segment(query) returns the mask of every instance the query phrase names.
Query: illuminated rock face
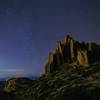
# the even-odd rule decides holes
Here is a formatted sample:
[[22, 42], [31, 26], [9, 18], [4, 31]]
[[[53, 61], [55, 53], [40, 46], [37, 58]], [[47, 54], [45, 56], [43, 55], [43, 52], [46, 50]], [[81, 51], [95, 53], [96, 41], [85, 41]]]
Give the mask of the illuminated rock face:
[[64, 40], [64, 43], [61, 43], [61, 41], [57, 41], [56, 46], [54, 50], [54, 52], [50, 53], [48, 59], [48, 61], [45, 67], [45, 71], [46, 73], [50, 73], [55, 71], [59, 69], [59, 66], [65, 63], [77, 63], [77, 65], [86, 66], [88, 66], [91, 62], [92, 64], [95, 60], [99, 59], [100, 61], [100, 45], [98, 45], [94, 43], [87, 43], [81, 42], [81, 43], [75, 40], [68, 35], [67, 35]]
[[7, 81], [5, 86], [4, 91], [9, 92], [14, 91], [16, 87], [16, 83], [14, 78], [13, 80], [11, 80]]
[[88, 65], [88, 60], [87, 51], [78, 51], [77, 56], [77, 61], [79, 65]]

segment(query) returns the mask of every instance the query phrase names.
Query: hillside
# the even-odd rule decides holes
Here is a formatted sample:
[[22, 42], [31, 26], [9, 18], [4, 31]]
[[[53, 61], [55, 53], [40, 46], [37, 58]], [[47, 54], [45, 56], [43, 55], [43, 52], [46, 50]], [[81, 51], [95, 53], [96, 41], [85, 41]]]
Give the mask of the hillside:
[[[83, 99], [90, 100], [100, 100], [100, 94], [99, 96], [100, 88], [100, 63], [99, 63], [89, 66], [84, 68], [84, 67], [75, 66], [73, 65], [65, 64], [61, 66], [61, 70], [51, 74], [48, 76], [43, 76], [40, 78], [34, 81], [23, 78], [24, 79], [16, 79], [16, 81], [15, 90], [13, 91], [6, 92], [1, 94], [0, 97], [4, 98], [0, 100], [85, 100]], [[7, 99], [4, 99], [5, 95]], [[9, 83], [5, 84], [8, 85], [8, 84]], [[11, 90], [11, 88], [8, 89]], [[13, 78], [12, 80], [14, 81]], [[63, 70], [62, 68], [63, 66]]]
[[0, 93], [0, 100], [85, 100], [100, 100], [100, 94], [99, 96], [100, 88], [100, 45], [98, 45], [95, 43], [81, 43], [73, 39], [69, 36], [68, 36], [66, 37], [65, 38], [64, 43], [58, 42], [57, 43], [55, 50], [49, 54], [48, 61], [46, 64], [45, 69], [45, 73], [41, 77], [36, 79], [37, 80], [33, 80], [26, 78], [14, 78], [7, 80], [2, 86], [1, 84]]

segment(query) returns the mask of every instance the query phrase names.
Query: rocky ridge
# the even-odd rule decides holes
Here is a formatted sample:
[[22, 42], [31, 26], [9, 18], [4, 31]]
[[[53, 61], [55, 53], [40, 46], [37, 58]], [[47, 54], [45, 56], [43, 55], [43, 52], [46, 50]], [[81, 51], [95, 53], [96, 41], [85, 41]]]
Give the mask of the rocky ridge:
[[61, 43], [59, 40], [56, 44], [56, 47], [53, 52], [49, 54], [48, 61], [45, 67], [45, 74], [35, 80], [31, 80], [27, 78], [13, 78], [8, 80], [1, 86], [0, 91], [0, 100], [85, 100], [100, 100], [100, 94], [99, 96], [100, 88], [100, 45], [98, 45], [95, 43], [87, 43], [81, 42], [81, 43], [73, 39], [72, 39], [69, 35], [65, 37], [64, 42], [65, 43]]
[[75, 40], [71, 37], [68, 35], [67, 35], [64, 40], [64, 43], [61, 43], [61, 41], [57, 41], [56, 46], [53, 52], [50, 52], [48, 57], [48, 61], [45, 67], [45, 73], [48, 74], [53, 72], [59, 69], [59, 66], [63, 65], [65, 63], [73, 63], [77, 65], [83, 66], [87, 66], [92, 63], [97, 61], [100, 60], [100, 45], [98, 45], [95, 43], [87, 43], [81, 42], [81, 43]]

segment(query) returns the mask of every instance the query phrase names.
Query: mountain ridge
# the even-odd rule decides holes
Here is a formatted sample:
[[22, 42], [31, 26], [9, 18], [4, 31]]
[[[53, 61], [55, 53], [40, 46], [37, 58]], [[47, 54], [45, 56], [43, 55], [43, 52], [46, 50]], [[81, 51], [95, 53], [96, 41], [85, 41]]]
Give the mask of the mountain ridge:
[[61, 43], [61, 41], [57, 41], [56, 44], [56, 46], [53, 52], [50, 52], [48, 57], [48, 61], [45, 67], [45, 73], [49, 73], [53, 71], [57, 70], [57, 68], [61, 65], [65, 63], [74, 63], [78, 65], [85, 66], [87, 66], [92, 63], [96, 61], [96, 60], [100, 60], [100, 45], [98, 45], [95, 43], [89, 43], [81, 42], [81, 43], [75, 40], [71, 37], [68, 34], [66, 37], [65, 35], [64, 43]]
[[64, 43], [61, 43], [59, 40], [56, 44], [56, 47], [53, 52], [50, 53], [48, 59], [48, 61], [45, 67], [45, 72], [41, 77], [37, 78], [34, 80], [32, 80], [28, 78], [14, 78], [7, 80], [6, 81], [0, 88], [0, 100], [85, 100], [100, 100], [100, 94], [99, 96], [100, 88], [100, 45], [98, 45], [95, 43], [90, 44], [86, 43], [81, 43], [73, 39], [69, 36], [65, 37]]

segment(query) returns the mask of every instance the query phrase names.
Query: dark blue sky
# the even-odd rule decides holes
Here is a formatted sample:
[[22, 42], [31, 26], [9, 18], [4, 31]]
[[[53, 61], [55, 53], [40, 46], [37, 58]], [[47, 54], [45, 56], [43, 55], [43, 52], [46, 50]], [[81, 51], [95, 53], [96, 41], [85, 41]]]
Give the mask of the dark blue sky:
[[44, 66], [47, 60], [48, 54], [54, 48], [56, 40], [63, 40], [64, 36], [70, 32], [71, 36], [80, 41], [84, 40], [85, 41], [94, 41], [100, 43], [100, 0], [0, 0], [0, 77], [15, 76], [23, 76], [36, 75], [40, 75], [44, 70]]

